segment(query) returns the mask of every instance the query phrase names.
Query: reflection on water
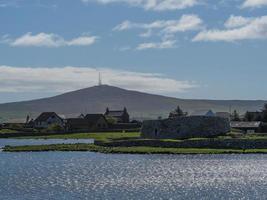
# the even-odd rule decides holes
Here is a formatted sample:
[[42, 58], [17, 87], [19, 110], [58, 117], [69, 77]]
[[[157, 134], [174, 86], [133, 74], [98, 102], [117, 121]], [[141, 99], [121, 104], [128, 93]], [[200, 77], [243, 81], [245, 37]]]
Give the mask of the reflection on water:
[[267, 155], [192, 155], [188, 156], [176, 155], [110, 155], [96, 153], [84, 152], [55, 152], [33, 153], [2, 153], [0, 155], [0, 191], [1, 199], [95, 199], [266, 199], [267, 193]]

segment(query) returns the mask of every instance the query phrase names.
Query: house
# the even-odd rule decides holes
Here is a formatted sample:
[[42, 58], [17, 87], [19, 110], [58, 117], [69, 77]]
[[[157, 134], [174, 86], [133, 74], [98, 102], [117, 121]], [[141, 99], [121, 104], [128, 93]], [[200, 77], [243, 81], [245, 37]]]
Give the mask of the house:
[[67, 119], [66, 128], [67, 131], [89, 131], [104, 130], [108, 128], [108, 123], [103, 114], [88, 114], [82, 118], [71, 118]]
[[88, 114], [83, 118], [88, 122], [91, 129], [107, 129], [108, 127], [108, 123], [104, 115], [102, 114]]
[[231, 116], [232, 115], [228, 112], [216, 112], [215, 116], [216, 115], [218, 117], [220, 117], [225, 118], [230, 120]]
[[243, 131], [245, 133], [261, 133], [263, 130], [264, 125], [263, 123], [259, 121], [247, 122], [241, 121], [243, 122], [236, 121], [232, 121], [230, 124], [232, 129], [237, 129]]
[[217, 115], [211, 110], [200, 110], [198, 111], [194, 111], [194, 112], [189, 115], [191, 116], [203, 116], [214, 117]]
[[62, 127], [64, 127], [64, 120], [58, 115], [54, 112], [44, 112], [40, 114], [34, 121], [34, 127], [37, 128], [47, 128], [52, 125], [58, 125]]
[[130, 122], [129, 117], [129, 115], [126, 108], [125, 109], [125, 106], [123, 110], [109, 110], [109, 108], [107, 108], [105, 114], [103, 115], [107, 118], [112, 118], [116, 119], [116, 122], [119, 123], [128, 123]]

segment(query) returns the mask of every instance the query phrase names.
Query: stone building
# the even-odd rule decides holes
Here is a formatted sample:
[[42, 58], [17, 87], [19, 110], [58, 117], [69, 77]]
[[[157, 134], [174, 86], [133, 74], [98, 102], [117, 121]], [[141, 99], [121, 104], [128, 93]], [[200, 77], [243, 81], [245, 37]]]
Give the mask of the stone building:
[[109, 110], [109, 108], [107, 108], [105, 114], [103, 115], [107, 118], [113, 118], [115, 119], [117, 123], [128, 123], [130, 122], [129, 115], [126, 108], [125, 109], [125, 106], [123, 110]]
[[198, 137], [212, 137], [225, 134], [230, 132], [230, 123], [228, 119], [223, 118], [219, 117], [199, 116], [189, 116], [187, 117], [181, 117], [173, 119], [153, 120], [144, 121], [141, 131], [141, 135], [143, 138], [158, 139], [178, 139]]

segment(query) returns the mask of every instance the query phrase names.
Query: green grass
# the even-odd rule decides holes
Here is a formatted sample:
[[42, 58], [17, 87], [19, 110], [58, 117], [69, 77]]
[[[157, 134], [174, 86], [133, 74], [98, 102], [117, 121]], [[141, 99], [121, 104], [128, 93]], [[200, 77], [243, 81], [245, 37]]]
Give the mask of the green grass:
[[132, 154], [221, 154], [244, 153], [267, 153], [267, 149], [250, 149], [246, 150], [226, 149], [211, 149], [189, 148], [171, 148], [149, 147], [105, 147], [89, 144], [59, 144], [55, 145], [47, 145], [25, 146], [20, 146], [16, 147], [6, 146], [3, 151], [12, 152], [28, 152], [51, 151], [87, 151], [105, 153], [111, 153]]
[[124, 132], [126, 133], [118, 132], [102, 132], [98, 133], [83, 133], [67, 134], [63, 134], [44, 136], [36, 136], [20, 137], [18, 138], [29, 139], [94, 139], [99, 141], [103, 141], [128, 139], [135, 139], [140, 138], [140, 133], [138, 132]]
[[[132, 139], [136, 139], [140, 138], [140, 133], [138, 132], [124, 132], [126, 133], [118, 132], [101, 132], [97, 133], [83, 133], [63, 134], [58, 134], [43, 136], [40, 135], [36, 136], [23, 136], [18, 138], [29, 139], [85, 139], [92, 138], [92, 139], [104, 141], [105, 140], [117, 140]], [[251, 134], [247, 135], [241, 134], [242, 135], [234, 133], [236, 132], [231, 132], [224, 136], [219, 136], [212, 139], [223, 139], [221, 140], [228, 139], [267, 139], [267, 133], [266, 135], [262, 134]], [[209, 138], [191, 138], [187, 139], [184, 140], [202, 140], [211, 139]], [[184, 141], [181, 139], [182, 140], [172, 139], [161, 139], [161, 141]], [[1, 129], [0, 132], [1, 134]]]
[[0, 134], [7, 134], [12, 133], [16, 133], [19, 131], [8, 129], [0, 129]]

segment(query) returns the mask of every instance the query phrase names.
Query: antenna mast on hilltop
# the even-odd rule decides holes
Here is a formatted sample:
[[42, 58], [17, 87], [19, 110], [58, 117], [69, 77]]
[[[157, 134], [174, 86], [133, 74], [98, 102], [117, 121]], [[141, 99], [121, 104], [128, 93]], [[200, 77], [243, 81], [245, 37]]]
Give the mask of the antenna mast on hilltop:
[[98, 86], [101, 86], [102, 85], [102, 81], [101, 72], [99, 72]]

